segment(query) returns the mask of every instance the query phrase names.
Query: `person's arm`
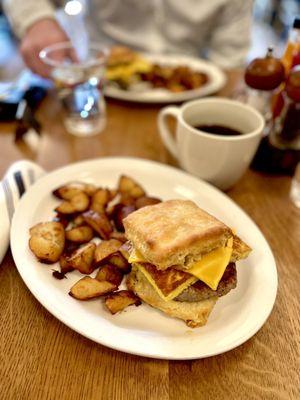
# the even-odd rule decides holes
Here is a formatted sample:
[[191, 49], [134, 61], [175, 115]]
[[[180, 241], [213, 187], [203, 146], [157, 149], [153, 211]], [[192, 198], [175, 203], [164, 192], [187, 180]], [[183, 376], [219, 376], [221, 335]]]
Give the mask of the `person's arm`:
[[[57, 22], [55, 18], [55, 11], [53, 5], [48, 0], [4, 0], [3, 4], [5, 12], [16, 34], [20, 37], [21, 41], [20, 50], [25, 64], [34, 72], [44, 77], [48, 78], [50, 74], [50, 69], [40, 60], [39, 55], [40, 51], [46, 47], [51, 45], [69, 40], [66, 34]], [[57, 53], [57, 58], [62, 58], [67, 54]], [[67, 55], [74, 58], [72, 54]]]
[[19, 38], [23, 37], [29, 27], [39, 20], [46, 18], [55, 18], [55, 10], [53, 5], [51, 1], [45, 0], [3, 0], [3, 5], [4, 11], [9, 20], [12, 27], [15, 33]]
[[246, 56], [248, 52], [251, 38], [252, 8], [253, 3], [252, 0], [230, 0], [222, 8], [219, 14], [208, 44], [208, 52], [207, 54], [209, 59], [223, 68], [228, 69], [242, 66], [244, 64]]

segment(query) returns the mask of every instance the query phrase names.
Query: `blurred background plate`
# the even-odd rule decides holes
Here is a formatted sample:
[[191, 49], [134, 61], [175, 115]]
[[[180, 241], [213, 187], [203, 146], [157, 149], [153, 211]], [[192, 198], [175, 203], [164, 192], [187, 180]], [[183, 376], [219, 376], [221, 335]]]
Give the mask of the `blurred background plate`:
[[123, 90], [108, 84], [105, 89], [105, 96], [112, 98], [131, 102], [148, 103], [170, 103], [181, 102], [213, 94], [223, 88], [226, 82], [226, 76], [222, 70], [211, 62], [202, 59], [181, 55], [166, 55], [143, 53], [141, 55], [153, 63], [164, 66], [186, 66], [196, 71], [202, 72], [208, 75], [208, 82], [198, 89], [192, 90], [188, 90], [183, 92], [177, 93], [172, 92], [165, 89], [152, 89], [140, 91], [128, 90]]

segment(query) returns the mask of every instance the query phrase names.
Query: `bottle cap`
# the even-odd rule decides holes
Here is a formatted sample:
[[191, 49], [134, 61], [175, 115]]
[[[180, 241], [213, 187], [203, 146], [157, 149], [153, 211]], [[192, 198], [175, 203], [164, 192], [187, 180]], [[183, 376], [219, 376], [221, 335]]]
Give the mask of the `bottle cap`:
[[293, 28], [296, 29], [300, 29], [300, 17], [296, 18], [295, 18], [293, 25]]

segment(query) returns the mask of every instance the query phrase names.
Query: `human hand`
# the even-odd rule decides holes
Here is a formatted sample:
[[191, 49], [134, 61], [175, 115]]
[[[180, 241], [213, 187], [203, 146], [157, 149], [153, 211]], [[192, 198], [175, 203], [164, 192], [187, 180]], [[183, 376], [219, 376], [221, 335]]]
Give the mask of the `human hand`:
[[[26, 65], [34, 72], [45, 78], [49, 78], [51, 70], [51, 68], [44, 63], [39, 57], [39, 54], [41, 50], [48, 46], [67, 41], [70, 40], [64, 31], [54, 19], [46, 18], [37, 21], [28, 29], [21, 43], [20, 51]], [[55, 57], [58, 61], [68, 56], [69, 58], [74, 59], [74, 53], [66, 54], [67, 50], [55, 51]]]

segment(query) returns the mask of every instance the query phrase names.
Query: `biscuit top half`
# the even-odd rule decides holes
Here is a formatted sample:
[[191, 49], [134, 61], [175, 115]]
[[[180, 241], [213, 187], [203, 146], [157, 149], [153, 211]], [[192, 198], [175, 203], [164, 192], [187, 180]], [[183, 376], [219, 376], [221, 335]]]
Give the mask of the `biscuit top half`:
[[170, 200], [151, 206], [147, 206], [132, 213], [123, 220], [127, 239], [131, 241], [135, 249], [139, 251], [146, 261], [155, 265], [158, 269], [162, 270], [172, 266], [178, 266], [183, 269], [189, 268], [191, 264], [200, 259], [202, 255], [226, 244], [228, 238], [233, 236], [231, 229], [211, 215], [199, 208], [196, 204], [189, 200]]

